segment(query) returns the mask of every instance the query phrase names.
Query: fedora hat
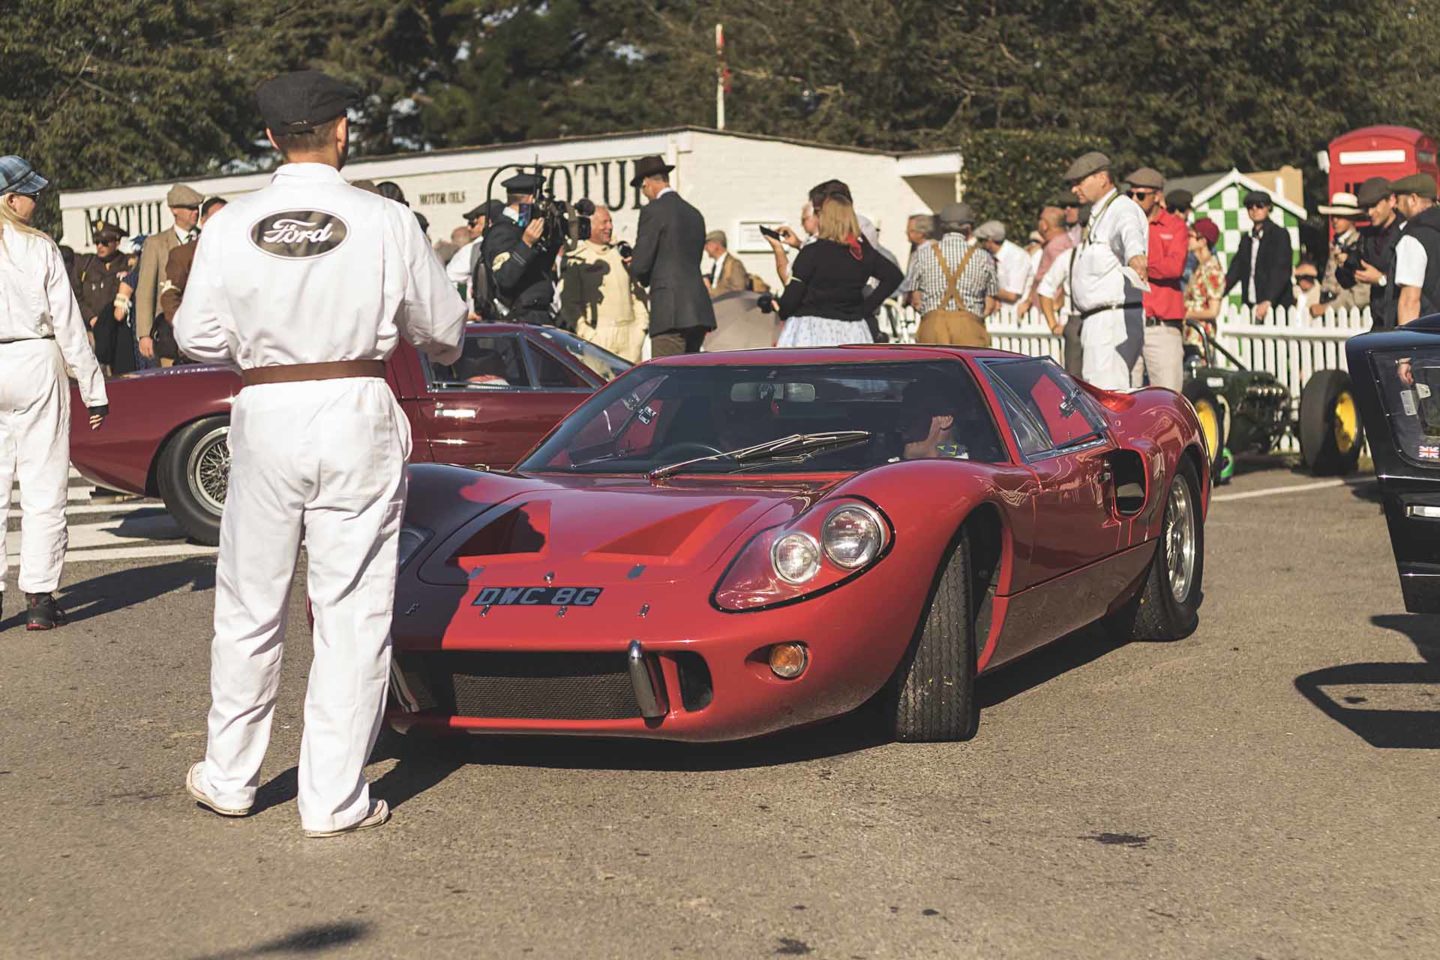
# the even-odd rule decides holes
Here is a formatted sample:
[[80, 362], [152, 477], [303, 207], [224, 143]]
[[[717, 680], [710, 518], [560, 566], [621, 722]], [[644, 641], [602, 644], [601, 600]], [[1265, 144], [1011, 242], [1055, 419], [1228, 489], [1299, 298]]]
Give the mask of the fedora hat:
[[673, 165], [668, 164], [658, 155], [644, 156], [634, 163], [635, 174], [630, 181], [631, 187], [638, 187], [648, 177], [660, 174], [667, 174], [674, 169]]
[[1328, 216], [1338, 216], [1356, 219], [1364, 217], [1365, 213], [1359, 207], [1359, 203], [1355, 194], [1347, 192], [1336, 192], [1331, 195], [1329, 204], [1318, 205], [1317, 209], [1320, 214]]

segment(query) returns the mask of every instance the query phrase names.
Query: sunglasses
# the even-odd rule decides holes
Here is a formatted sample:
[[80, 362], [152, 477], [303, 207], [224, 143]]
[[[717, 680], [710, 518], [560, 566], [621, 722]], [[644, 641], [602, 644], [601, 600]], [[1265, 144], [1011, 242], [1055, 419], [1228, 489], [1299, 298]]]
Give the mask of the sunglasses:
[[1252, 204], [1246, 204], [1244, 208], [1248, 210], [1257, 209], [1270, 209], [1270, 204], [1254, 203]]
[[1296, 281], [1302, 283], [1308, 281], [1313, 283], [1318, 281], [1318, 275], [1304, 274], [1296, 274]]
[[1159, 193], [1159, 190], [1145, 189], [1133, 189], [1126, 192], [1127, 196], [1133, 199], [1144, 199]]

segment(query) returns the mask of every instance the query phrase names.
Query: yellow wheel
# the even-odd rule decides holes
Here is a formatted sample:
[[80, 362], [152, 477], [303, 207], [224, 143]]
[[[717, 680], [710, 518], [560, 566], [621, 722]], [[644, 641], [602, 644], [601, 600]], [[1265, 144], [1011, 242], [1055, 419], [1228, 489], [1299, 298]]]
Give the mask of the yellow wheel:
[[1364, 440], [1363, 427], [1355, 401], [1350, 376], [1343, 370], [1321, 370], [1312, 375], [1302, 389], [1297, 429], [1303, 462], [1317, 475], [1345, 475], [1355, 470]]
[[1336, 447], [1342, 454], [1347, 454], [1359, 444], [1360, 438], [1359, 416], [1353, 396], [1349, 390], [1343, 390], [1336, 396], [1333, 411], [1333, 430]]
[[1225, 443], [1225, 412], [1214, 392], [1201, 382], [1192, 380], [1185, 383], [1183, 392], [1194, 408], [1212, 467], [1212, 478], [1218, 468]]

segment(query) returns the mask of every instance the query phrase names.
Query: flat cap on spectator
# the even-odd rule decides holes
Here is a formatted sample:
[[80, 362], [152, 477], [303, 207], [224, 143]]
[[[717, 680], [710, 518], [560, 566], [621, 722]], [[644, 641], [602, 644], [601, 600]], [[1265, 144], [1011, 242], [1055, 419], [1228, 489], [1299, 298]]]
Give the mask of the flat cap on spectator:
[[1177, 189], [1169, 192], [1166, 196], [1166, 206], [1173, 210], [1188, 209], [1193, 205], [1194, 196], [1191, 191], [1183, 189]]
[[501, 186], [508, 192], [519, 194], [531, 194], [536, 192], [543, 183], [543, 178], [538, 174], [521, 172], [514, 175], [501, 182]]
[[723, 246], [728, 247], [728, 243], [726, 235], [723, 230], [711, 230], [705, 236], [705, 243], [717, 242]]
[[260, 84], [256, 91], [257, 104], [267, 129], [278, 135], [306, 133], [345, 114], [348, 108], [359, 103], [359, 94], [353, 88], [318, 70], [303, 70], [279, 75]]
[[1163, 190], [1165, 183], [1163, 175], [1155, 169], [1147, 167], [1141, 167], [1132, 172], [1126, 177], [1126, 181], [1133, 187], [1154, 190]]
[[1266, 191], [1252, 190], [1247, 193], [1244, 198], [1243, 204], [1246, 208], [1257, 207], [1269, 207], [1274, 205], [1270, 194]]
[[463, 214], [463, 218], [468, 222], [472, 222], [482, 217], [492, 220], [503, 215], [504, 203], [495, 198], [480, 204]]
[[1045, 206], [1063, 209], [1077, 207], [1080, 205], [1080, 201], [1072, 194], [1067, 192], [1061, 192], [1052, 196], [1045, 202]]
[[1072, 162], [1064, 174], [1063, 179], [1068, 182], [1077, 182], [1095, 173], [1110, 169], [1112, 161], [1104, 154], [1097, 151], [1091, 151], [1082, 155]]
[[1423, 173], [1415, 173], [1394, 181], [1391, 186], [1395, 194], [1414, 194], [1420, 197], [1432, 200], [1436, 199], [1437, 193], [1436, 181], [1431, 175]]
[[204, 201], [204, 196], [186, 184], [176, 184], [167, 192], [166, 203], [168, 207], [191, 208], [198, 209]]
[[938, 220], [942, 228], [972, 225], [975, 221], [975, 216], [970, 206], [966, 203], [959, 202], [946, 205], [939, 213]]
[[115, 224], [110, 223], [102, 219], [94, 221], [92, 232], [92, 240], [97, 243], [103, 242], [110, 243], [115, 243], [124, 237], [129, 235], [127, 231]]
[[363, 178], [351, 182], [350, 185], [371, 194], [380, 195], [380, 192], [376, 183], [372, 180]]
[[1192, 231], [1206, 240], [1210, 248], [1214, 250], [1218, 242], [1220, 234], [1219, 226], [1214, 221], [1207, 218], [1198, 218], [1191, 226]]
[[983, 223], [975, 230], [975, 237], [983, 241], [1004, 242], [1006, 235], [1005, 225], [998, 220], [991, 220]]
[[1384, 177], [1376, 176], [1368, 179], [1362, 183], [1357, 192], [1357, 205], [1362, 209], [1367, 209], [1394, 193], [1391, 182]]
[[25, 195], [36, 195], [49, 185], [49, 181], [34, 170], [30, 163], [17, 155], [0, 157], [0, 193], [15, 193]]
[[1328, 216], [1337, 216], [1351, 218], [1356, 218], [1364, 215], [1357, 198], [1354, 194], [1342, 191], [1332, 193], [1329, 204], [1318, 205], [1317, 209], [1320, 214]]

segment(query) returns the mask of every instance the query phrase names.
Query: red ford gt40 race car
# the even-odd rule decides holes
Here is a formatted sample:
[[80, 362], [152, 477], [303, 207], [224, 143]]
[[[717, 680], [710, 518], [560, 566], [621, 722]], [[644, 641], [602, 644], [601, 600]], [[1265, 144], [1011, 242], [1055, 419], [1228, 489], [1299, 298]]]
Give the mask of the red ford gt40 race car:
[[1098, 619], [1128, 638], [1174, 639], [1194, 630], [1201, 598], [1209, 462], [1194, 411], [1183, 397], [1163, 389], [1107, 394], [1070, 379], [1054, 362], [998, 352], [914, 346], [744, 351], [671, 358], [634, 368], [580, 405], [509, 475], [430, 465], [414, 466], [401, 550], [389, 719], [396, 728], [631, 736], [703, 741], [745, 738], [840, 715], [874, 700], [889, 735], [904, 740], [961, 740], [976, 730], [975, 677]]
[[[588, 394], [631, 366], [626, 361], [554, 327], [474, 323], [467, 331], [463, 357], [451, 367], [436, 366], [402, 340], [387, 365], [387, 380], [411, 422], [414, 460], [508, 469]], [[228, 438], [230, 406], [241, 385], [236, 371], [216, 365], [184, 365], [135, 373], [106, 381], [112, 411], [103, 430], [90, 431], [87, 410], [72, 386], [72, 463], [83, 476], [99, 485], [131, 493], [159, 497], [185, 532], [199, 543], [217, 544], [229, 470]]]

